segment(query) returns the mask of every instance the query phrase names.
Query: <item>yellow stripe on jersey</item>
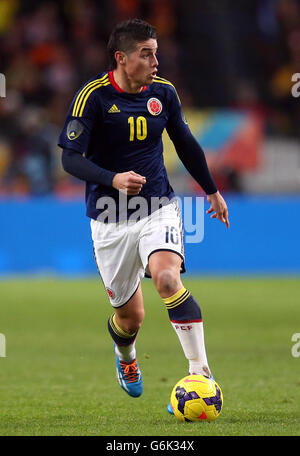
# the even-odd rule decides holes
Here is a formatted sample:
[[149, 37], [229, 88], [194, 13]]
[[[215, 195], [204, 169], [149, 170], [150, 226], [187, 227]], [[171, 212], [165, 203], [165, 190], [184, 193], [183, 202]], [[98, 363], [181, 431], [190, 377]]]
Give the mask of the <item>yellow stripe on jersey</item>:
[[100, 83], [108, 81], [108, 74], [105, 74], [102, 78], [92, 81], [83, 87], [77, 96], [76, 100], [74, 104], [72, 115], [75, 116], [77, 116], [79, 111], [79, 106], [86, 92], [90, 88], [94, 85]]
[[173, 85], [171, 82], [164, 78], [157, 76], [155, 76], [155, 79], [158, 80], [163, 81], [170, 84], [171, 85]]
[[100, 87], [103, 85], [107, 85], [110, 84], [109, 79], [105, 79], [101, 82], [95, 82], [95, 81], [84, 88], [84, 89], [77, 100], [76, 107], [74, 104], [73, 115], [76, 116], [80, 117], [81, 116], [83, 111], [82, 108], [83, 104], [85, 106], [87, 98], [93, 90], [92, 89]]
[[181, 104], [181, 102], [175, 87], [172, 83], [167, 80], [163, 78], [161, 78], [157, 76], [156, 76], [153, 81], [154, 82], [165, 84], [172, 86], [174, 89], [180, 104]]
[[96, 84], [102, 82], [107, 79], [108, 75], [109, 74], [105, 74], [103, 77], [92, 81], [83, 87], [79, 93], [74, 104], [73, 111], [73, 116], [78, 111], [78, 107], [84, 95], [85, 91], [89, 89], [93, 84]]
[[91, 93], [95, 90], [100, 87], [109, 85], [111, 83], [108, 81], [104, 81], [106, 82], [100, 83], [92, 87], [86, 94], [82, 102], [80, 110], [78, 114], [78, 117], [81, 117], [83, 113], [84, 109], [85, 106], [88, 98]]

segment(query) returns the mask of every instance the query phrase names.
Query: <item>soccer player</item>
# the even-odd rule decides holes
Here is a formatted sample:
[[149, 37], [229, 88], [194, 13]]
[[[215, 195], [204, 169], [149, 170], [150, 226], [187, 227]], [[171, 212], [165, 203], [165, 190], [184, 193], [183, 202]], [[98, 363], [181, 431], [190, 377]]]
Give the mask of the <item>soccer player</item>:
[[142, 375], [137, 361], [135, 344], [136, 338], [144, 317], [144, 310], [141, 281], [144, 276], [151, 277], [159, 294], [167, 309], [171, 323], [178, 337], [189, 364], [188, 370], [189, 374], [202, 374], [210, 377], [211, 373], [206, 356], [201, 310], [194, 296], [183, 285], [180, 274], [185, 271], [181, 215], [173, 191], [169, 183], [163, 159], [162, 132], [166, 129], [184, 166], [205, 191], [210, 207], [207, 212], [229, 227], [227, 204], [217, 189], [209, 171], [203, 150], [191, 133], [183, 114], [179, 98], [172, 83], [158, 76], [157, 39], [155, 28], [140, 19], [132, 19], [117, 25], [112, 32], [108, 44], [111, 69], [96, 76], [82, 86], [75, 96], [69, 110], [65, 124], [59, 139], [59, 146], [63, 148], [62, 161], [64, 169], [72, 175], [86, 181], [86, 198], [87, 216], [91, 218], [91, 229], [96, 263], [114, 311], [108, 322], [108, 330], [113, 340], [118, 380], [122, 388], [132, 397], [139, 397], [143, 391]]

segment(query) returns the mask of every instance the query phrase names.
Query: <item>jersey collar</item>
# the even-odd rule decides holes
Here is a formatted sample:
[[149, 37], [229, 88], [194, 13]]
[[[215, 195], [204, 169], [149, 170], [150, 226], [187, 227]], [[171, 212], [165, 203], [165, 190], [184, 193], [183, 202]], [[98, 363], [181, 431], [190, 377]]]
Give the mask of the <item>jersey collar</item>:
[[[120, 93], [127, 93], [118, 85], [114, 79], [113, 73], [112, 69], [108, 74], [109, 80], [112, 86]], [[146, 90], [147, 90], [147, 86], [143, 86], [141, 93], [142, 92]]]

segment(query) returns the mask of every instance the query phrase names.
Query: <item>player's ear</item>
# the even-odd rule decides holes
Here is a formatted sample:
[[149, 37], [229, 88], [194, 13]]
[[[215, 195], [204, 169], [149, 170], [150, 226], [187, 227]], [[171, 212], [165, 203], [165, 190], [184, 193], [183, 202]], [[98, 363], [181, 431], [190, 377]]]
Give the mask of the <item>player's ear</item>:
[[115, 56], [116, 62], [120, 64], [120, 65], [124, 65], [126, 58], [126, 54], [124, 52], [120, 51], [116, 51], [115, 54]]

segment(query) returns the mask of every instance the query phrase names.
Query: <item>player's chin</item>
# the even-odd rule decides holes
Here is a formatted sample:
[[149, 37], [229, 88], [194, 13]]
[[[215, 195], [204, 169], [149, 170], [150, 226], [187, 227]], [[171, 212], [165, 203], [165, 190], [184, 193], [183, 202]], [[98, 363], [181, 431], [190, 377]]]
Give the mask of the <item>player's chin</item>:
[[149, 85], [147, 84], [152, 84], [156, 76], [156, 73], [154, 73], [150, 74], [147, 78], [147, 83], [145, 84]]

